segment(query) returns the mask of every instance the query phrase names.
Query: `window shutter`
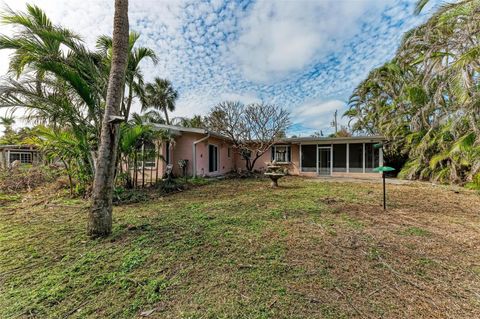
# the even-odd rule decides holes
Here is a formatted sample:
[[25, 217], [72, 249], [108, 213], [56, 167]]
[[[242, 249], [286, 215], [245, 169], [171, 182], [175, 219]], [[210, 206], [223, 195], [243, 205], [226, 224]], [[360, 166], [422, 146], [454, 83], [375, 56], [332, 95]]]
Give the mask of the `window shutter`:
[[290, 162], [291, 162], [291, 148], [289, 145], [287, 148], [287, 161]]
[[275, 147], [273, 146], [271, 146], [271, 160], [272, 162], [275, 158]]

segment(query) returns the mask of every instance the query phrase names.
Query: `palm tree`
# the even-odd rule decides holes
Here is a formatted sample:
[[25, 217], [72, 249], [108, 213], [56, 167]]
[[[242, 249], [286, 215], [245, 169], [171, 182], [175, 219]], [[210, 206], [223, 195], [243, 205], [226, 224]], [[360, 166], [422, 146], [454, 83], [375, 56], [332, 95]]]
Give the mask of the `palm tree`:
[[0, 125], [4, 126], [4, 135], [6, 135], [12, 132], [12, 127], [15, 122], [15, 119], [11, 116], [0, 116]]
[[[85, 47], [80, 37], [70, 30], [54, 25], [40, 8], [28, 4], [25, 12], [15, 12], [9, 9], [0, 16], [2, 23], [12, 27], [15, 33], [11, 36], [0, 36], [0, 49], [8, 49], [13, 51], [8, 77], [0, 81], [0, 107], [13, 110], [20, 108], [25, 111], [25, 117], [30, 123], [44, 125], [53, 130], [52, 134], [44, 134], [43, 139], [51, 139], [52, 145], [58, 142], [57, 137], [65, 133], [76, 141], [77, 152], [65, 152], [66, 156], [75, 154], [74, 162], [80, 159], [83, 164], [81, 177], [75, 181], [83, 186], [76, 190], [86, 190], [93, 179], [95, 162], [106, 101], [108, 80], [112, 58], [112, 38], [103, 36], [98, 41], [98, 50], [92, 52]], [[149, 49], [135, 46], [139, 34], [131, 33], [129, 37], [129, 57], [125, 88], [125, 94], [122, 98], [120, 115], [127, 116], [133, 99], [143, 94], [143, 77], [139, 64], [146, 59], [157, 61], [154, 53]], [[41, 141], [37, 141], [41, 147]]]
[[134, 124], [144, 125], [151, 124], [165, 124], [165, 120], [164, 120], [162, 115], [159, 111], [155, 110], [150, 110], [146, 112], [141, 114], [140, 114], [133, 112], [131, 118], [128, 123], [133, 125]]
[[164, 112], [166, 124], [169, 125], [170, 123], [168, 112], [171, 112], [175, 110], [175, 102], [178, 97], [178, 93], [173, 87], [169, 80], [159, 78], [155, 78], [153, 83], [148, 83], [145, 87], [145, 94], [142, 100], [142, 111], [152, 108], [159, 110]]
[[[129, 36], [129, 44], [128, 65], [126, 73], [126, 85], [128, 92], [125, 96], [121, 110], [124, 117], [128, 122], [131, 107], [134, 97], [140, 97], [143, 93], [143, 88], [144, 84], [143, 75], [140, 68], [140, 63], [147, 59], [151, 60], [155, 65], [158, 61], [157, 56], [152, 49], [144, 47], [136, 47], [135, 45], [140, 36], [140, 34], [136, 32], [131, 32]], [[99, 37], [97, 41], [97, 47], [103, 56], [105, 56], [106, 64], [109, 65], [111, 61], [112, 37], [104, 35]]]
[[[394, 59], [380, 68], [373, 70], [369, 75], [355, 90], [350, 101], [350, 109], [344, 114], [351, 118], [353, 130], [385, 135], [393, 141], [388, 147], [393, 154], [405, 157], [409, 159], [401, 171], [401, 177], [427, 179], [445, 182], [466, 183], [472, 181], [480, 181], [480, 89], [478, 75], [480, 71], [480, 48], [478, 44], [480, 40], [480, 0], [465, 0], [444, 5], [424, 24], [406, 33]], [[428, 1], [419, 1], [418, 6], [420, 11]]]
[[100, 143], [94, 179], [92, 198], [92, 205], [90, 210], [87, 231], [88, 235], [93, 238], [107, 236], [111, 233], [112, 225], [112, 199], [119, 138], [119, 123], [117, 120], [119, 114], [124, 85], [126, 71], [128, 64], [129, 40], [128, 0], [115, 0], [115, 7], [113, 33], [112, 53], [112, 57], [104, 117], [103, 118]]
[[[28, 4], [26, 12], [16, 12], [8, 10], [1, 15], [1, 22], [13, 28], [14, 32], [12, 36], [0, 35], [0, 49], [13, 50], [9, 68], [9, 77], [0, 83], [0, 107], [14, 110], [18, 108], [26, 109], [26, 119], [37, 124], [43, 123], [49, 125], [58, 130], [66, 129], [71, 131], [77, 140], [86, 140], [91, 147], [81, 154], [82, 160], [86, 162], [93, 162], [92, 154], [97, 144], [102, 116], [101, 112], [104, 98], [106, 74], [100, 56], [87, 50], [84, 46], [79, 36], [67, 29], [54, 25], [40, 8]], [[89, 175], [93, 175], [93, 166]], [[69, 49], [64, 51], [63, 46]]]

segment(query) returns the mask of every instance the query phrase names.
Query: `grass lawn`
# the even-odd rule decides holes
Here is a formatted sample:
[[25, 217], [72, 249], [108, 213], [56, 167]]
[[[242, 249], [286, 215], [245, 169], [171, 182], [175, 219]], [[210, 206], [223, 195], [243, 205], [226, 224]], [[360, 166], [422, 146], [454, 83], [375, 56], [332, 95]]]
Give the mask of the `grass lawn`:
[[480, 195], [472, 191], [455, 192], [451, 189], [427, 184], [389, 185], [390, 211], [381, 211], [381, 184], [329, 182], [292, 177], [280, 180], [282, 188], [271, 190], [267, 180], [224, 180], [147, 202], [114, 208], [114, 234], [108, 239], [90, 241], [85, 234], [87, 202], [67, 198], [63, 191], [45, 190], [19, 196], [0, 207], [0, 318], [321, 318], [428, 318], [480, 318]]

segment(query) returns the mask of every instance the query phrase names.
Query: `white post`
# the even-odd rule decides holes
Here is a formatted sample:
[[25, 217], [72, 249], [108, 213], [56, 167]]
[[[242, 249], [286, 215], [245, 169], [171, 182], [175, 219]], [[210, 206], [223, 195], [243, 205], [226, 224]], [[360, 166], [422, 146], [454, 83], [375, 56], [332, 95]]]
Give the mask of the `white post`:
[[379, 148], [379, 166], [383, 166], [384, 164], [383, 152], [383, 148]]
[[349, 145], [351, 144], [347, 143], [346, 146], [346, 171], [347, 173], [351, 172], [349, 170]]
[[316, 148], [316, 172], [318, 176], [319, 174], [319, 162], [318, 164], [319, 158], [319, 147], [317, 143]]
[[333, 173], [333, 144], [331, 144], [330, 153], [330, 174], [332, 177]]
[[299, 144], [299, 172], [302, 172], [302, 144]]
[[363, 143], [362, 154], [363, 154], [362, 158], [363, 172], [364, 174], [365, 172], [365, 143]]

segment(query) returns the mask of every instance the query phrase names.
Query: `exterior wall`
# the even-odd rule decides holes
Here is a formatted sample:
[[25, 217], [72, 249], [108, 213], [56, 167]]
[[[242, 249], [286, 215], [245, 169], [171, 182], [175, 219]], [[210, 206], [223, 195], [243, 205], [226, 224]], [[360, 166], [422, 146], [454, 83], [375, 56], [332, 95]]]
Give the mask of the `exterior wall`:
[[[300, 171], [299, 162], [299, 145], [294, 144], [290, 145], [291, 149], [291, 162], [288, 164], [283, 164], [281, 163], [277, 165], [285, 166], [288, 170], [289, 175], [299, 175]], [[271, 149], [269, 148], [255, 163], [254, 170], [261, 172], [265, 171], [267, 167], [267, 163], [271, 162]], [[242, 170], [246, 170], [246, 166], [245, 159], [244, 161], [238, 153], [235, 161], [237, 169]]]
[[[10, 164], [13, 164], [10, 162], [11, 158], [10, 155], [14, 153], [30, 154], [31, 159], [31, 163], [27, 163], [33, 165], [40, 165], [42, 158], [41, 152], [31, 146], [21, 147], [23, 146], [10, 146], [8, 147], [0, 147], [0, 169], [6, 169], [10, 168]], [[24, 165], [24, 163], [21, 164]]]
[[193, 165], [192, 161], [193, 155], [193, 151], [192, 146], [193, 142], [203, 137], [201, 134], [189, 133], [183, 133], [183, 134], [174, 138], [174, 142], [171, 143], [170, 152], [170, 162], [173, 166], [173, 174], [176, 176], [182, 176], [183, 173], [181, 169], [178, 164], [178, 160], [186, 159], [188, 160], [187, 169], [187, 175], [192, 175], [193, 169]]
[[0, 150], [0, 169], [6, 169], [8, 167], [7, 163], [6, 152], [2, 150]]
[[[214, 137], [209, 137], [209, 138], [196, 144], [196, 176], [216, 176], [225, 174], [235, 169], [234, 153], [233, 148], [230, 153], [230, 157], [228, 157], [228, 148], [232, 146], [228, 141]], [[193, 174], [193, 143], [206, 137], [208, 135], [188, 132], [183, 132], [182, 135], [176, 137], [171, 150], [171, 163], [173, 166], [173, 173], [178, 176], [182, 176], [183, 173], [177, 162], [183, 159], [188, 159], [187, 171], [187, 175], [192, 176]], [[218, 147], [218, 171], [214, 172], [209, 172], [209, 158], [208, 145], [212, 144]]]
[[[196, 172], [197, 176], [216, 176], [223, 175], [235, 170], [235, 160], [234, 151], [232, 147], [232, 144], [224, 140], [215, 137], [211, 137], [206, 140], [201, 142], [196, 145]], [[217, 146], [218, 150], [218, 170], [215, 172], [209, 172], [209, 145], [213, 145]], [[230, 157], [228, 157], [228, 148], [231, 148]], [[203, 135], [197, 135], [201, 137]]]
[[[183, 173], [177, 162], [183, 159], [188, 159], [187, 170], [187, 175], [192, 176], [194, 167], [193, 155], [194, 153], [193, 146], [195, 142], [196, 166], [196, 176], [216, 176], [223, 175], [235, 170], [245, 170], [245, 162], [232, 144], [224, 139], [212, 136], [208, 137], [205, 133], [189, 132], [182, 132], [181, 135], [176, 136], [168, 149], [165, 142], [161, 147], [161, 153], [165, 159], [168, 151], [170, 154], [170, 162], [173, 166], [173, 174], [181, 177]], [[283, 143], [278, 145], [290, 145], [290, 163], [280, 164], [286, 167], [290, 175], [317, 176], [316, 172], [301, 172], [300, 153], [300, 144], [293, 144]], [[209, 145], [215, 145], [218, 149], [218, 170], [214, 172], [209, 172]], [[271, 148], [256, 161], [253, 169], [260, 172], [266, 171], [267, 165], [271, 160]], [[377, 173], [332, 172], [332, 176], [360, 176], [364, 177], [371, 176], [378, 176]], [[160, 159], [157, 163], [159, 170], [159, 177], [162, 177], [165, 172], [167, 163]], [[315, 145], [347, 144], [346, 142], [340, 141], [328, 142], [320, 141], [317, 143], [308, 143]], [[154, 168], [150, 174], [156, 173], [156, 168]], [[230, 156], [228, 156], [228, 150], [230, 147]], [[150, 178], [146, 176], [146, 181]]]

